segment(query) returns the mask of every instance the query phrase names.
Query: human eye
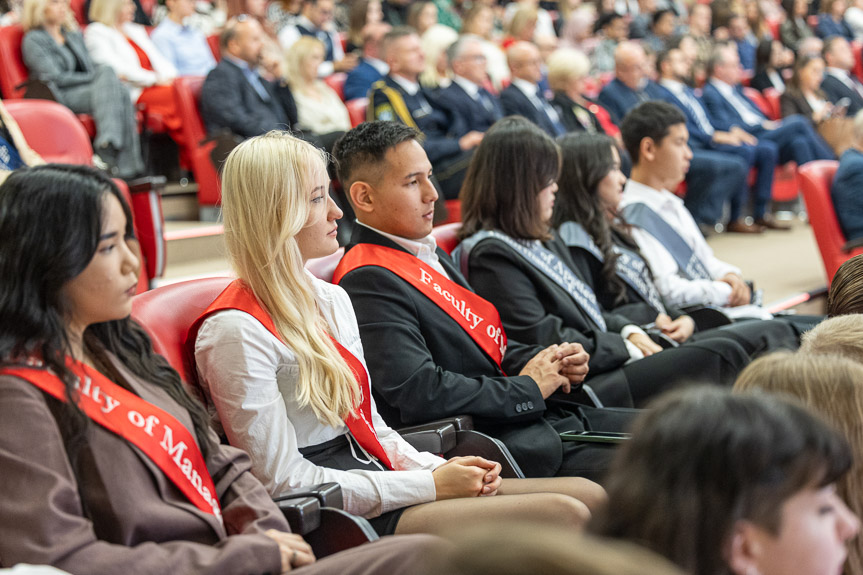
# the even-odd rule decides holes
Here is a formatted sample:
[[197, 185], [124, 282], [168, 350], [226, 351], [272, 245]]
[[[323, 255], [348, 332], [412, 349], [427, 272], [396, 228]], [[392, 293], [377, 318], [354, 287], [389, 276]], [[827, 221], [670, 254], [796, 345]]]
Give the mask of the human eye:
[[109, 243], [104, 243], [99, 246], [98, 252], [104, 254], [108, 254], [112, 252], [116, 246], [116, 242], [111, 242]]

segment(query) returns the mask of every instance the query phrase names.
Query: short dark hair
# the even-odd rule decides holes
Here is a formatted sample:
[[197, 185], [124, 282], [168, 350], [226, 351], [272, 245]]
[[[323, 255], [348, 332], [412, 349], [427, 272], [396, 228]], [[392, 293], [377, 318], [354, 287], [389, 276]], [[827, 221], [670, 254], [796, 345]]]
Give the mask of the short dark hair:
[[713, 76], [716, 67], [726, 63], [723, 57], [724, 51], [733, 47], [736, 48], [731, 42], [725, 41], [715, 43], [711, 50], [711, 52], [706, 65], [706, 72], [708, 76]]
[[615, 21], [624, 17], [616, 12], [607, 12], [600, 15], [596, 22], [594, 26], [594, 33], [597, 33], [601, 30], [610, 25]]
[[550, 222], [542, 222], [538, 201], [539, 192], [560, 176], [560, 152], [554, 140], [535, 124], [520, 116], [511, 116], [499, 120], [487, 131], [473, 156], [460, 192], [462, 215], [461, 237], [467, 237], [483, 229], [497, 229], [512, 237], [520, 239], [545, 239], [549, 237]]
[[621, 125], [621, 131], [624, 144], [634, 164], [638, 164], [640, 145], [644, 138], [650, 138], [658, 144], [668, 135], [672, 125], [685, 124], [686, 119], [682, 112], [674, 106], [668, 103], [659, 101], [650, 101], [641, 104], [629, 112], [625, 117]]
[[662, 71], [661, 68], [664, 62], [669, 59], [672, 51], [679, 50], [679, 47], [668, 47], [668, 48], [661, 50], [656, 54], [655, 63], [655, 67], [657, 74], [661, 76]]
[[599, 534], [634, 541], [670, 559], [690, 575], [712, 575], [732, 573], [723, 555], [737, 522], [745, 519], [776, 535], [781, 527], [783, 503], [805, 488], [828, 486], [851, 468], [852, 456], [848, 442], [830, 425], [793, 400], [761, 393], [733, 395], [728, 389], [701, 387], [672, 392], [652, 403], [634, 422], [631, 439], [619, 450], [607, 476], [608, 504], [591, 525]]
[[383, 162], [387, 151], [404, 142], [412, 140], [422, 141], [422, 134], [417, 130], [402, 123], [390, 121], [375, 121], [362, 123], [349, 131], [336, 141], [333, 150], [333, 155], [337, 168], [339, 179], [344, 189], [348, 190], [353, 183], [359, 179], [358, 174], [369, 167], [376, 168]]
[[674, 15], [673, 11], [669, 9], [661, 9], [656, 11], [653, 15], [651, 22], [653, 29], [657, 25], [662, 18], [668, 14]]

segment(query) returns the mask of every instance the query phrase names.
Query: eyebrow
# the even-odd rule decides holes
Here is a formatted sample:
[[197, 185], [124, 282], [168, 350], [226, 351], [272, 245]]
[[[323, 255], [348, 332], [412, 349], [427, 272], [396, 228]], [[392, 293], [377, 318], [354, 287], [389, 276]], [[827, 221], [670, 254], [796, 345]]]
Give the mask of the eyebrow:
[[99, 240], [100, 242], [103, 241], [116, 237], [119, 235], [117, 231], [113, 232], [112, 232], [100, 235]]

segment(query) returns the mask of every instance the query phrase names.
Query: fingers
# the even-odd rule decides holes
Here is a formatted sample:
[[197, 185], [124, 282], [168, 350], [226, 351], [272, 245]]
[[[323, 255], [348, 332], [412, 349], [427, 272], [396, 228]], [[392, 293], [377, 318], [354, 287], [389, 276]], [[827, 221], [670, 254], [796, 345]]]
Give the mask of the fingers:
[[484, 485], [480, 494], [482, 496], [491, 496], [496, 494], [500, 486], [501, 482], [501, 478], [498, 476], [496, 476], [493, 481], [489, 482]]
[[467, 466], [474, 466], [491, 471], [496, 467], [500, 467], [498, 463], [478, 456], [458, 456], [450, 459], [448, 462], [456, 462], [460, 465]]
[[583, 366], [586, 368], [589, 362], [590, 356], [587, 352], [581, 349], [581, 351], [567, 356], [561, 359], [560, 361], [563, 368], [571, 366]]
[[662, 330], [665, 330], [671, 327], [673, 324], [671, 317], [661, 312], [656, 318], [654, 324], [655, 322], [656, 327]]

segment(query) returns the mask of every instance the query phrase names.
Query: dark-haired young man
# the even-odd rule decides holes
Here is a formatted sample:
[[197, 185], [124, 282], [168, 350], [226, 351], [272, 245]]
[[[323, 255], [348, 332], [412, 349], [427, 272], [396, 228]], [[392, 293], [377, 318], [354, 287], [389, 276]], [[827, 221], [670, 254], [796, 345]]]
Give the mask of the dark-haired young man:
[[[579, 344], [562, 344], [544, 349], [507, 340], [495, 307], [475, 294], [447, 255], [438, 249], [431, 235], [433, 206], [438, 194], [430, 182], [432, 169], [414, 130], [393, 122], [364, 123], [346, 134], [334, 148], [341, 181], [349, 192], [359, 222], [334, 278], [349, 294], [355, 308], [368, 366], [382, 416], [391, 423], [416, 423], [459, 414], [472, 414], [479, 429], [504, 441], [527, 476], [582, 475], [594, 479], [605, 467], [608, 450], [597, 445], [561, 442], [559, 432], [569, 429], [620, 429], [631, 413], [625, 410], [562, 407], [557, 401], [572, 383], [582, 382], [587, 372], [588, 355]], [[627, 381], [622, 369], [593, 379], [603, 383], [596, 388], [609, 405], [632, 405]]]

